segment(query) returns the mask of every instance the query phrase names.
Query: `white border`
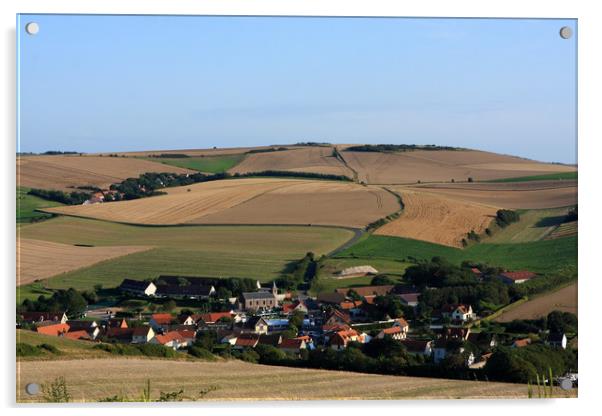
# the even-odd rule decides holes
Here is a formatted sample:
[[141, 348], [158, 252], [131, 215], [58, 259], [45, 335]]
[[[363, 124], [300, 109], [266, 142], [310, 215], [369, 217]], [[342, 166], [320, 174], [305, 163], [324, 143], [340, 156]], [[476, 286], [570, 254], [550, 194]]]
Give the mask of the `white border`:
[[[261, 414], [316, 414], [336, 412], [340, 406], [342, 411], [358, 413], [370, 412], [374, 406], [378, 412], [408, 412], [433, 413], [468, 412], [472, 414], [503, 415], [523, 411], [551, 414], [587, 414], [597, 396], [600, 383], [600, 332], [596, 302], [600, 296], [600, 275], [596, 260], [598, 253], [601, 217], [600, 212], [598, 174], [601, 135], [600, 122], [600, 76], [602, 69], [598, 44], [602, 36], [601, 14], [595, 9], [596, 2], [540, 1], [508, 0], [504, 1], [446, 0], [413, 2], [393, 1], [323, 0], [319, 1], [189, 0], [94, 0], [82, 1], [4, 0], [0, 3], [3, 40], [1, 67], [4, 97], [0, 104], [1, 123], [4, 133], [2, 160], [4, 167], [2, 201], [2, 262], [4, 266], [3, 283], [2, 356], [5, 361], [1, 389], [4, 406], [11, 408], [8, 412], [58, 414], [106, 414], [107, 408], [66, 408], [15, 407], [14, 365], [15, 243], [15, 199], [14, 195], [15, 169], [15, 25], [17, 13], [173, 14], [280, 15], [478, 17], [517, 17], [578, 18], [579, 32], [579, 192], [581, 223], [579, 238], [579, 258], [580, 282], [579, 302], [581, 330], [580, 343], [580, 398], [576, 400], [531, 401], [454, 401], [346, 402], [319, 402], [236, 404], [196, 406], [189, 404], [176, 411], [181, 413], [196, 412]], [[175, 412], [163, 406], [154, 405], [141, 411], [155, 415]]]

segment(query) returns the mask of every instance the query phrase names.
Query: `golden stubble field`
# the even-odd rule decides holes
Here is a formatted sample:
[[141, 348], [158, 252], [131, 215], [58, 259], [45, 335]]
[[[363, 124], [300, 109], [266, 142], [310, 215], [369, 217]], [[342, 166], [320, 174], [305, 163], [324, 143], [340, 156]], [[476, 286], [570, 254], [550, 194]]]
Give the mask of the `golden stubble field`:
[[44, 209], [50, 212], [119, 222], [141, 224], [300, 224], [330, 225], [360, 227], [398, 210], [399, 206], [395, 197], [383, 189], [366, 187], [352, 183], [344, 182], [266, 178], [251, 178], [201, 183], [189, 186], [166, 189], [167, 195], [135, 200], [82, 206], [66, 206]]
[[375, 234], [416, 239], [456, 247], [462, 247], [461, 240], [466, 237], [467, 233], [473, 230], [478, 234], [482, 234], [495, 217], [497, 208], [491, 206], [459, 201], [437, 195], [403, 189], [398, 191], [404, 203], [405, 207], [400, 217], [376, 230]]
[[348, 166], [357, 172], [359, 181], [372, 184], [413, 184], [419, 182], [449, 182], [453, 179], [458, 182], [467, 181], [470, 176], [476, 181], [480, 181], [551, 173], [556, 172], [571, 172], [577, 170], [574, 167], [542, 163], [516, 157], [487, 152], [471, 150], [445, 151], [421, 151], [414, 151], [389, 153], [377, 152], [361, 152], [345, 151], [341, 152]]
[[38, 156], [18, 157], [17, 162], [17, 182], [19, 186], [33, 188], [52, 189], [72, 192], [76, 186], [91, 186], [105, 188], [112, 184], [130, 177], [138, 177], [141, 173], [154, 172], [191, 173], [195, 171], [140, 159], [129, 158], [90, 156]]
[[[563, 207], [577, 204], [577, 181], [532, 181], [517, 183], [490, 183], [434, 184], [414, 186], [410, 188], [460, 201], [481, 204], [510, 209], [538, 209]], [[397, 187], [393, 189], [405, 189]]]
[[101, 261], [108, 260], [149, 249], [152, 247], [139, 246], [84, 247], [31, 239], [21, 238], [17, 240], [17, 286], [31, 283], [38, 279], [42, 279], [92, 265]]
[[[131, 398], [139, 398], [147, 380], [151, 380], [151, 397], [158, 397], [161, 391], [168, 392], [183, 390], [186, 401], [198, 399], [200, 391], [212, 387], [216, 389], [206, 395], [203, 400], [214, 401], [323, 400], [388, 399], [521, 398], [527, 398], [527, 385], [490, 382], [466, 381], [366, 374], [335, 371], [292, 368], [251, 364], [240, 361], [200, 362], [118, 358], [104, 359], [38, 361], [22, 361], [17, 363], [17, 402], [37, 401], [35, 397], [28, 396], [24, 391], [25, 385], [31, 382], [42, 383], [50, 381], [60, 376], [64, 376], [69, 391], [76, 402], [91, 402], [111, 396], [124, 394]], [[556, 392], [560, 397], [575, 396], [576, 392]]]
[[335, 157], [332, 156], [333, 152], [333, 147], [307, 147], [275, 152], [250, 154], [240, 163], [229, 171], [235, 173], [242, 173], [257, 172], [271, 170], [279, 170], [328, 174], [342, 175], [353, 178], [353, 172]]
[[545, 316], [555, 310], [572, 313], [578, 315], [578, 284], [576, 282], [561, 289], [540, 295], [501, 314], [495, 321], [500, 322], [509, 322], [516, 319], [538, 319]]

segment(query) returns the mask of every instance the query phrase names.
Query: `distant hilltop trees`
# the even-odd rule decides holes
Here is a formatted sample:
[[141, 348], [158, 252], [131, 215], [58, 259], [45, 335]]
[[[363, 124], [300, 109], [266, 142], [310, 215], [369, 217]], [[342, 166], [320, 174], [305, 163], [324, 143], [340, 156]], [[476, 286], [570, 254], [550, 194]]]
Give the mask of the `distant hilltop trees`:
[[460, 148], [448, 146], [428, 145], [402, 144], [378, 144], [374, 145], [370, 144], [362, 145], [352, 146], [344, 149], [348, 151], [369, 152], [402, 152], [416, 150], [429, 150], [433, 151], [446, 150], [460, 150]]
[[306, 142], [299, 142], [294, 144], [293, 146], [319, 146], [317, 147], [326, 146], [330, 146], [331, 144], [332, 143], [324, 142], [315, 142], [310, 141]]
[[62, 151], [54, 150], [51, 150], [41, 153], [43, 155], [65, 155], [82, 154], [81, 152], [71, 151]]

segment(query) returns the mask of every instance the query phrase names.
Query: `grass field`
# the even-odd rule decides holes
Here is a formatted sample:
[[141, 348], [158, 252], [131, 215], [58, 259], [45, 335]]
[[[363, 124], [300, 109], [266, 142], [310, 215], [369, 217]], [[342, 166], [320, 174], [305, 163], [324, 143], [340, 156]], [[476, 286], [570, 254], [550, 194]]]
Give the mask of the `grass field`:
[[515, 243], [541, 240], [550, 234], [564, 221], [568, 208], [556, 208], [554, 209], [530, 210], [524, 210], [520, 212], [520, 221], [512, 224], [502, 229], [497, 229], [491, 237], [485, 239], [484, 242], [489, 243]]
[[486, 181], [487, 182], [526, 182], [530, 181], [551, 180], [578, 180], [578, 171], [572, 172], [563, 172], [548, 174], [537, 175], [516, 177], [505, 178]]
[[62, 205], [61, 203], [45, 200], [36, 196], [26, 194], [31, 188], [23, 187], [17, 187], [16, 192], [16, 220], [17, 224], [22, 223], [29, 223], [33, 220], [38, 220], [44, 218], [50, 218], [51, 215], [34, 211], [37, 209], [53, 207]]
[[578, 231], [578, 221], [570, 221], [572, 222], [563, 223], [553, 230], [550, 234], [545, 237], [545, 239], [553, 239], [560, 238], [577, 235]]
[[[139, 358], [113, 358], [105, 359], [50, 361], [31, 361], [17, 362], [17, 401], [40, 401], [40, 396], [29, 396], [24, 393], [25, 385], [30, 382], [46, 383], [62, 375], [74, 402], [91, 402], [115, 395], [125, 395], [133, 399], [139, 397], [148, 380], [151, 384], [151, 397], [155, 399], [163, 392], [183, 391], [183, 400], [200, 400], [200, 390], [212, 389], [202, 400], [216, 401], [281, 400], [328, 400], [399, 399], [518, 398], [527, 398], [528, 390], [527, 385], [491, 382], [467, 381], [367, 374], [251, 364], [236, 360], [213, 362], [158, 360]], [[566, 392], [556, 389], [554, 397], [576, 397], [576, 390]]]
[[225, 172], [240, 163], [245, 158], [245, 154], [231, 154], [229, 155], [205, 156], [182, 158], [145, 158], [146, 160], [163, 163], [172, 166], [194, 170], [209, 173], [220, 173]]
[[[142, 279], [162, 274], [178, 274], [225, 277], [231, 276], [256, 278], [263, 281], [274, 279], [292, 262], [304, 256], [306, 252], [312, 251], [318, 255], [328, 253], [354, 236], [352, 231], [338, 228], [293, 226], [188, 226], [154, 227], [136, 226], [68, 217], [59, 217], [54, 219], [24, 227], [21, 233], [22, 237], [68, 244], [84, 244], [98, 246], [151, 246], [155, 249], [97, 263], [93, 266], [52, 277], [44, 284], [51, 288], [91, 288], [96, 282], [108, 287], [119, 284], [124, 277]], [[21, 286], [18, 297], [39, 297], [40, 284]]]
[[532, 242], [505, 244], [475, 244], [464, 250], [420, 241], [402, 238], [372, 235], [368, 238], [345, 250], [337, 255], [337, 257], [355, 257], [364, 259], [369, 263], [371, 259], [392, 259], [403, 260], [409, 257], [426, 260], [430, 259], [435, 256], [441, 256], [455, 263], [459, 263], [464, 260], [485, 262], [493, 266], [498, 266], [513, 270], [525, 269], [539, 273], [552, 273], [569, 270], [570, 273], [576, 273], [577, 259], [577, 236], [550, 240]]

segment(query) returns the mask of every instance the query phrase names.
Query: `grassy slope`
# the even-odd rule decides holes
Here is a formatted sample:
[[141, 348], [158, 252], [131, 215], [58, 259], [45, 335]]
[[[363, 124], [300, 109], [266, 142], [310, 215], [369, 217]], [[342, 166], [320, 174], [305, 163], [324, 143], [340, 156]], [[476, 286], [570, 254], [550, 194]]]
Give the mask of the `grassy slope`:
[[528, 181], [549, 180], [578, 180], [578, 172], [574, 172], [567, 172], [557, 173], [538, 175], [519, 177], [498, 179], [494, 180], [486, 181], [484, 182], [524, 182]]
[[553, 240], [508, 244], [475, 244], [464, 250], [439, 245], [410, 239], [372, 235], [367, 239], [341, 252], [338, 256], [354, 256], [363, 258], [396, 259], [400, 260], [410, 257], [427, 260], [435, 256], [442, 256], [455, 263], [459, 263], [464, 260], [469, 260], [485, 262], [491, 265], [499, 266], [514, 270], [525, 269], [541, 273], [552, 273], [567, 270], [576, 270], [577, 258], [577, 236]]
[[[26, 227], [21, 232], [22, 237], [58, 242], [66, 244], [87, 244], [99, 246], [122, 245], [144, 245], [157, 247], [149, 251], [138, 253], [99, 263], [93, 266], [56, 276], [46, 281], [45, 285], [51, 288], [90, 288], [98, 282], [107, 287], [119, 284], [124, 277], [140, 279], [169, 273], [178, 274], [226, 277], [231, 276], [256, 278], [263, 281], [270, 280], [280, 275], [290, 262], [297, 260], [307, 252], [312, 251], [319, 255], [329, 252], [352, 237], [354, 232], [344, 229], [316, 227], [274, 226], [194, 226], [154, 227], [134, 226], [68, 217], [60, 217]], [[22, 286], [19, 295], [23, 297], [39, 296], [41, 285]]]
[[245, 155], [243, 154], [234, 154], [232, 155], [211, 156], [199, 157], [177, 158], [145, 158], [148, 160], [163, 163], [168, 165], [210, 173], [219, 173], [224, 172], [240, 163], [244, 159]]
[[47, 218], [51, 216], [47, 214], [35, 212], [35, 209], [53, 207], [63, 205], [63, 204], [57, 202], [44, 200], [44, 199], [31, 195], [26, 194], [31, 189], [24, 187], [17, 187], [16, 216], [16, 223], [29, 223], [33, 219]]
[[486, 243], [516, 243], [541, 240], [558, 226], [562, 223], [567, 213], [568, 208], [557, 208], [553, 209], [524, 210], [520, 214], [520, 221], [512, 224], [502, 229], [497, 229], [493, 236], [484, 240]]

